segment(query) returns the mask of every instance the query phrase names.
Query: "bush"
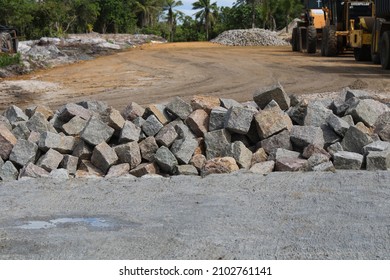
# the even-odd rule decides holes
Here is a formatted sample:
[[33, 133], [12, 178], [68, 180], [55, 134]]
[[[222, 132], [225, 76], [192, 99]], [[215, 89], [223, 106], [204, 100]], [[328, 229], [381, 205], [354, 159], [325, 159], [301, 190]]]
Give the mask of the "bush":
[[2, 68], [11, 65], [20, 64], [21, 62], [21, 60], [20, 53], [14, 54], [7, 54], [3, 53], [1, 54], [0, 55], [0, 67]]

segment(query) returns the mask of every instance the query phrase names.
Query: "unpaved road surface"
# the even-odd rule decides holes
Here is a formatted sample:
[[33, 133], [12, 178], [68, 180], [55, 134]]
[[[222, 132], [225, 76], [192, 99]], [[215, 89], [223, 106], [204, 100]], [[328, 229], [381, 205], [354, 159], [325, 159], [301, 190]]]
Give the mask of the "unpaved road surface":
[[354, 86], [358, 88], [365, 88], [375, 93], [381, 93], [390, 99], [390, 71], [384, 71], [379, 66], [366, 62], [356, 63], [351, 54], [335, 58], [330, 58], [291, 52], [291, 47], [228, 47], [210, 43], [198, 42], [200, 43], [179, 43], [145, 46], [93, 60], [36, 72], [30, 75], [0, 82], [0, 111], [13, 103], [24, 108], [34, 103], [45, 104], [55, 108], [68, 102], [95, 99], [105, 101], [119, 110], [133, 101], [143, 105], [167, 101], [174, 96], [189, 98], [194, 95], [211, 95], [245, 101], [251, 100], [256, 88], [280, 82], [288, 93], [304, 94], [336, 92], [347, 86]]
[[205, 178], [186, 176], [168, 178], [52, 181], [47, 179], [1, 183], [0, 191], [0, 259], [311, 259], [390, 259], [390, 172], [345, 171], [334, 173], [273, 173], [267, 176], [244, 173], [225, 175], [211, 175]]

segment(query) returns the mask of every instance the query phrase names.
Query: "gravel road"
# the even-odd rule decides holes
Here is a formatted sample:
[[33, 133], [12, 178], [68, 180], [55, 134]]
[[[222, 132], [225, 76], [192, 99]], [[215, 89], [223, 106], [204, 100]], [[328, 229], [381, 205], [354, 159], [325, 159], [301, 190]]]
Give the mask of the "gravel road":
[[351, 171], [332, 173], [273, 173], [265, 177], [248, 173], [236, 173], [228, 175], [212, 175], [202, 179], [198, 177], [180, 176], [169, 178], [115, 179], [54, 181], [45, 179], [0, 183], [0, 259], [390, 259], [390, 172]]

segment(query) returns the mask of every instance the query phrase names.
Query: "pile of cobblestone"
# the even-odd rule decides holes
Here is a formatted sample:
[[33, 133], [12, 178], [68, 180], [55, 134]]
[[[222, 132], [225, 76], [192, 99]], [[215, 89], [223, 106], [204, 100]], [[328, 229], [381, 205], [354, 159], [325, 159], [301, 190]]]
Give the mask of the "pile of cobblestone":
[[253, 29], [245, 29], [229, 30], [222, 33], [214, 39], [210, 41], [212, 42], [229, 46], [286, 46], [290, 44], [287, 41], [280, 38], [277, 33], [269, 30], [255, 28]]
[[66, 178], [134, 176], [175, 175], [206, 175], [216, 173], [228, 173], [242, 169], [261, 174], [267, 174], [274, 171], [332, 171], [344, 169], [390, 170], [390, 108], [385, 104], [373, 99], [365, 91], [346, 89], [341, 95], [345, 98], [334, 100], [326, 99], [310, 101], [294, 96], [288, 96], [280, 84], [267, 88], [258, 89], [254, 94], [253, 101], [241, 103], [231, 99], [202, 96], [194, 96], [189, 103], [178, 97], [165, 104], [152, 104], [145, 108], [132, 102], [121, 112], [101, 102], [93, 101], [66, 104], [54, 112], [43, 105], [29, 107], [24, 110], [14, 105], [5, 110], [0, 118], [0, 179], [5, 180], [44, 177]]

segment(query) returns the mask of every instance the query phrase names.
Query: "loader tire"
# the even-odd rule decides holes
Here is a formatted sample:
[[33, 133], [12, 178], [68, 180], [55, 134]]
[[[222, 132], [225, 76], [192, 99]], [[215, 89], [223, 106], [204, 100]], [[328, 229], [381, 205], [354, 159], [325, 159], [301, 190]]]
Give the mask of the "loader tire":
[[371, 51], [371, 61], [375, 64], [381, 64], [380, 58], [380, 54], [377, 52], [375, 52], [375, 48], [374, 47], [376, 43], [376, 31], [377, 21], [375, 20], [372, 32]]
[[370, 46], [362, 46], [362, 48], [354, 48], [354, 56], [356, 61], [371, 61], [371, 50]]
[[325, 56], [325, 47], [327, 43], [327, 36], [328, 30], [328, 26], [326, 26], [322, 29], [322, 33], [321, 48], [321, 56]]
[[338, 52], [338, 43], [335, 26], [329, 26], [327, 30], [326, 38], [325, 51], [325, 56], [330, 57], [337, 56]]
[[300, 52], [302, 51], [302, 35], [301, 28], [297, 28], [297, 51]]
[[380, 44], [380, 57], [382, 68], [388, 70], [386, 69], [390, 69], [390, 31], [387, 31], [383, 33]]
[[298, 50], [298, 40], [297, 36], [298, 28], [296, 27], [297, 28], [293, 28], [292, 33], [292, 50], [293, 52], [297, 52]]
[[312, 54], [312, 53], [316, 53], [317, 47], [317, 31], [315, 27], [313, 26], [308, 26], [307, 31], [307, 53]]

